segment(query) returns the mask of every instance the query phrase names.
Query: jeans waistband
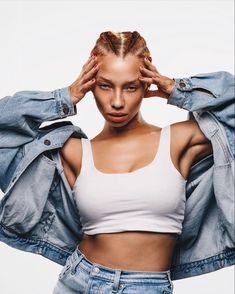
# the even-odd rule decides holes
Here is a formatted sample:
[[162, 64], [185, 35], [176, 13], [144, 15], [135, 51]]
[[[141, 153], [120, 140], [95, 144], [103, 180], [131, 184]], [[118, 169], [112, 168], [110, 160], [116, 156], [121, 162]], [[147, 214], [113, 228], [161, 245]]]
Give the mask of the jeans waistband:
[[77, 248], [76, 249], [69, 258], [69, 261], [72, 267], [72, 271], [76, 271], [76, 268], [78, 265], [90, 275], [102, 278], [113, 282], [116, 278], [119, 280], [132, 282], [142, 282], [149, 283], [147, 282], [156, 283], [172, 283], [170, 276], [170, 270], [164, 271], [131, 271], [111, 268], [91, 261]]

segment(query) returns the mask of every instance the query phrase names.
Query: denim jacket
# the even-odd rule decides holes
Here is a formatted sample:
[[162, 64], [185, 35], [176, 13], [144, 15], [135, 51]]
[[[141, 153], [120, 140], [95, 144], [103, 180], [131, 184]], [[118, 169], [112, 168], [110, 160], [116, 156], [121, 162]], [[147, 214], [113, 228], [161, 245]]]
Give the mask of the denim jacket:
[[[20, 250], [39, 254], [63, 266], [68, 258], [82, 239], [83, 233], [79, 215], [79, 208], [75, 202], [73, 192], [66, 178], [60, 156], [59, 150], [69, 137], [82, 138], [88, 138], [82, 129], [68, 121], [55, 122], [42, 128], [41, 124], [46, 121], [51, 121], [71, 116], [77, 114], [77, 108], [73, 104], [67, 87], [51, 91], [23, 91], [17, 92], [12, 96], [6, 96], [0, 100], [0, 187], [4, 194], [0, 202], [0, 241]], [[235, 264], [234, 207], [234, 159], [235, 155], [234, 136], [235, 119], [234, 108], [235, 103], [234, 86], [234, 75], [225, 71], [199, 74], [186, 78], [175, 78], [176, 84], [166, 103], [188, 110], [188, 119], [195, 119], [205, 136], [211, 141], [213, 153], [201, 159], [191, 167], [186, 184], [186, 200], [185, 215], [182, 232], [177, 239], [170, 270], [172, 280], [181, 279], [207, 273]]]

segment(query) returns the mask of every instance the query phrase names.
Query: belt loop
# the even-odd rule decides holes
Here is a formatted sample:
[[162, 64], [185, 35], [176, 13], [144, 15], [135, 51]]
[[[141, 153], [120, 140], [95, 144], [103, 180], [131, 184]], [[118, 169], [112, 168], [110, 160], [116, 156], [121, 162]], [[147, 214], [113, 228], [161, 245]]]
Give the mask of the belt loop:
[[172, 282], [170, 274], [171, 274], [170, 270], [167, 271], [167, 273], [169, 282], [170, 282], [172, 290], [173, 288], [173, 282]]
[[[72, 261], [71, 259], [72, 266], [71, 264], [71, 273], [73, 276], [76, 272], [76, 268], [81, 261], [84, 257], [84, 254], [78, 255], [78, 254], [76, 250], [73, 255]], [[75, 254], [77, 255], [74, 256], [74, 254]]]
[[121, 270], [115, 270], [115, 273], [113, 285], [112, 293], [116, 293], [118, 292], [119, 284], [120, 276], [121, 274]]

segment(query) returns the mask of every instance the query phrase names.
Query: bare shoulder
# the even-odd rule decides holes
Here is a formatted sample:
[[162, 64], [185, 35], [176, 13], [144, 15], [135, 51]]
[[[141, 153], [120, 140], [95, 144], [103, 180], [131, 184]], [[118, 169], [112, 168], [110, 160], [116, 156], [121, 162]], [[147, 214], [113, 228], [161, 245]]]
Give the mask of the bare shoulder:
[[178, 141], [180, 140], [184, 145], [187, 144], [189, 148], [190, 147], [194, 145], [205, 144], [209, 144], [210, 140], [206, 137], [200, 128], [196, 120], [186, 120], [186, 121], [182, 121], [171, 124], [172, 131], [172, 135], [178, 138], [177, 142]]
[[60, 153], [65, 174], [71, 187], [73, 187], [73, 185], [80, 171], [81, 166], [82, 154], [82, 148], [81, 139], [77, 138], [74, 138], [70, 137], [64, 144], [60, 150]]
[[60, 151], [61, 154], [63, 158], [66, 162], [74, 171], [75, 173], [77, 170], [77, 168], [81, 162], [82, 154], [82, 148], [81, 139], [78, 138], [74, 138], [70, 137], [64, 144]]

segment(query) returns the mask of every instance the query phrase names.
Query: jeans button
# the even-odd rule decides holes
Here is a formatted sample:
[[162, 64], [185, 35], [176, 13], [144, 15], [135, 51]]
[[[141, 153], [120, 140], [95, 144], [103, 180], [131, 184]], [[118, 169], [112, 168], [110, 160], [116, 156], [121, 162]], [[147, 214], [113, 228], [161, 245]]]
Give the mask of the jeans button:
[[99, 272], [99, 268], [98, 267], [94, 267], [93, 270], [93, 272], [98, 273]]
[[123, 288], [124, 286], [125, 285], [121, 283], [119, 286], [119, 288]]

